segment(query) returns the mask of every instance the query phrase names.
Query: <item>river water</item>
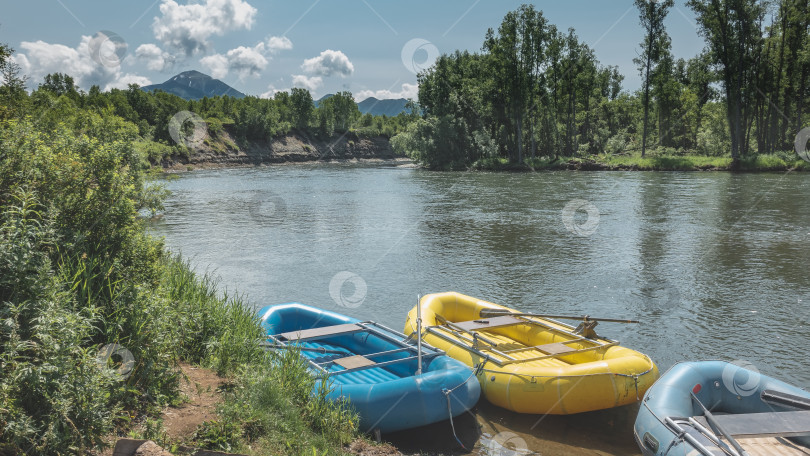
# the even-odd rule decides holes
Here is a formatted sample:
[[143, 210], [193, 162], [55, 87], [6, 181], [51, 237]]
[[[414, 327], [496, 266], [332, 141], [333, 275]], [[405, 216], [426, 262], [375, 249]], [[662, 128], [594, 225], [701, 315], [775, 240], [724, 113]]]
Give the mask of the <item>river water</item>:
[[[436, 173], [413, 168], [339, 164], [322, 164], [194, 171], [163, 182], [171, 192], [163, 218], [153, 222], [153, 233], [164, 237], [169, 248], [191, 259], [197, 270], [218, 275], [224, 288], [242, 293], [258, 308], [268, 304], [299, 301], [402, 329], [407, 312], [415, 305], [418, 294], [452, 290], [527, 311], [642, 320], [640, 325], [601, 323], [599, 333], [652, 356], [662, 372], [679, 360], [718, 359], [749, 363], [758, 370], [805, 388], [810, 387], [807, 357], [810, 323], [810, 176], [803, 174], [734, 174], [722, 172], [620, 172]], [[480, 401], [476, 415], [462, 416], [455, 424], [463, 444], [482, 455], [502, 444], [547, 455], [588, 454], [639, 454], [631, 436], [635, 407], [563, 417], [520, 416]], [[387, 437], [405, 451], [453, 451], [457, 448], [448, 422]]]

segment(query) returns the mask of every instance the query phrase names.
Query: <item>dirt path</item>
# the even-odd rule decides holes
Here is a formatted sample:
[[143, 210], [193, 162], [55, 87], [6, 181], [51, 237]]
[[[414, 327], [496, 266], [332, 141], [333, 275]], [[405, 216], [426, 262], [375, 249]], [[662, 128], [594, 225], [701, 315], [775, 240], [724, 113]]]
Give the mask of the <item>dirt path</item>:
[[211, 370], [192, 366], [181, 362], [180, 367], [183, 374], [180, 383], [180, 391], [189, 401], [177, 407], [167, 407], [162, 413], [163, 424], [169, 441], [179, 441], [188, 440], [199, 425], [206, 421], [217, 418], [216, 409], [217, 405], [223, 401], [219, 389], [226, 381]]

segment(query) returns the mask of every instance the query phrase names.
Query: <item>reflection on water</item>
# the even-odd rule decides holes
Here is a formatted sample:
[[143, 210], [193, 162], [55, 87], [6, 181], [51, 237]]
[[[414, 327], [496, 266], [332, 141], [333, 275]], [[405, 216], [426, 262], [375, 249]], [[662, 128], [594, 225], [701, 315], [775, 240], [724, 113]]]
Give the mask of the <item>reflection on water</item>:
[[[400, 330], [419, 293], [453, 290], [528, 311], [640, 319], [643, 325], [601, 324], [599, 332], [652, 356], [662, 370], [681, 360], [709, 359], [748, 360], [761, 371], [806, 388], [810, 385], [810, 372], [794, 349], [807, 345], [810, 320], [810, 292], [806, 273], [810, 268], [806, 245], [810, 230], [810, 183], [806, 175], [705, 173], [553, 172], [531, 174], [435, 173], [415, 169], [377, 168], [340, 165], [305, 165], [193, 172], [165, 183], [172, 192], [164, 217], [154, 222], [153, 231], [166, 237], [167, 246], [191, 258], [200, 270], [214, 271], [228, 288], [244, 292], [257, 307], [272, 303], [299, 301], [382, 323]], [[463, 443], [482, 455], [495, 449], [525, 447], [543, 454], [638, 454], [631, 433], [635, 411], [626, 408], [567, 417], [520, 416], [480, 402], [476, 419], [456, 426]], [[448, 423], [390, 438], [405, 449], [453, 452], [457, 447]], [[563, 210], [573, 199], [588, 202], [598, 211], [598, 220], [584, 205], [564, 222]]]

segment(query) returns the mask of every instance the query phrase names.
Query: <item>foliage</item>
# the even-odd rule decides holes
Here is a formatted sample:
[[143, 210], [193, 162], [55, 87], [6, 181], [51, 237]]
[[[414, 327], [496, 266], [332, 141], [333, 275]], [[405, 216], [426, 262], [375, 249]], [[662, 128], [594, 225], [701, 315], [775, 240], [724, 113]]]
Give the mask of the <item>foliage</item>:
[[175, 310], [172, 323], [178, 336], [176, 351], [179, 357], [190, 362], [203, 364], [214, 368], [221, 374], [235, 371], [238, 366], [251, 363], [255, 359], [261, 358], [262, 351], [258, 344], [263, 337], [263, 332], [254, 313], [249, 310], [249, 306], [239, 297], [231, 298], [226, 294], [218, 295], [215, 281], [209, 275], [197, 276], [188, 264], [178, 257], [166, 262], [163, 270], [164, 278], [161, 284], [161, 293]]
[[0, 43], [0, 80], [2, 80], [2, 85], [0, 85], [0, 121], [21, 116], [27, 106], [27, 94], [25, 88], [27, 77], [21, 75], [21, 68], [10, 58], [13, 54], [14, 50], [6, 44]]
[[328, 393], [324, 383], [314, 379], [307, 370], [306, 362], [295, 350], [286, 350], [266, 357], [266, 363], [256, 363], [243, 369], [239, 374], [237, 383], [219, 412], [223, 422], [240, 423], [237, 428], [210, 424], [202, 426], [198, 433], [206, 437], [208, 448], [224, 448], [223, 443], [229, 443], [233, 449], [247, 452], [247, 445], [233, 448], [237, 436], [250, 445], [256, 454], [301, 454], [316, 451], [320, 454], [340, 454], [342, 447], [354, 439], [358, 420], [345, 401], [334, 403], [325, 398]]
[[730, 130], [732, 159], [736, 160], [748, 151], [745, 135], [751, 120], [751, 116], [744, 107], [754, 100], [754, 80], [757, 68], [757, 58], [761, 51], [762, 39], [760, 25], [765, 13], [764, 5], [755, 0], [690, 0], [686, 3], [697, 13], [697, 20], [701, 30], [708, 43], [713, 63], [719, 65], [720, 73], [726, 97], [727, 114]]
[[[73, 119], [55, 131], [41, 131], [28, 120], [9, 122], [0, 132], [0, 202], [4, 244], [0, 288], [0, 309], [5, 323], [0, 352], [4, 364], [0, 378], [0, 389], [9, 408], [0, 410], [0, 435], [16, 449], [46, 454], [72, 449], [77, 452], [98, 444], [102, 435], [109, 431], [122, 408], [165, 403], [176, 393], [176, 376], [173, 372], [172, 338], [167, 321], [153, 318], [166, 306], [149, 290], [159, 283], [162, 245], [145, 234], [137, 209], [156, 209], [160, 206], [144, 181], [143, 171], [130, 143], [135, 126], [110, 118], [94, 115]], [[138, 362], [125, 379], [119, 378], [95, 361], [100, 346], [114, 342], [129, 348]]]
[[[601, 153], [621, 154], [665, 148], [681, 153], [731, 157], [736, 166], [740, 158], [790, 149], [797, 133], [810, 122], [810, 80], [810, 7], [805, 0], [781, 0], [767, 4], [753, 0], [689, 0], [688, 5], [697, 13], [700, 29], [707, 41], [707, 50], [689, 59], [673, 59], [663, 22], [672, 1], [636, 0], [645, 31], [638, 63], [644, 83], [636, 93], [622, 92], [623, 77], [615, 67], [601, 65], [590, 47], [580, 42], [573, 28], [563, 33], [530, 4], [506, 14], [498, 28], [487, 30], [481, 53], [457, 52], [440, 56], [434, 66], [418, 75], [421, 118], [392, 139], [392, 145], [432, 169], [498, 166], [499, 158], [507, 158], [513, 168], [541, 157], [585, 158]], [[774, 5], [772, 25], [764, 25], [764, 11]]]
[[357, 120], [360, 116], [360, 112], [351, 93], [347, 91], [342, 91], [322, 101], [318, 107], [319, 123], [320, 133], [330, 137], [335, 131], [344, 132], [348, 130]]
[[89, 346], [100, 309], [90, 306], [74, 310], [77, 302], [53, 274], [49, 256], [56, 248], [58, 238], [53, 221], [43, 212], [34, 192], [20, 188], [13, 193], [4, 208], [0, 230], [0, 340], [0, 411], [0, 441], [5, 442], [6, 449], [41, 454], [63, 451], [79, 452], [100, 443], [100, 437], [111, 429], [112, 420], [120, 408], [108, 402], [111, 392], [118, 388], [114, 374], [98, 367], [94, 352]]
[[[573, 30], [563, 33], [547, 21], [541, 12], [525, 4], [516, 11], [508, 13], [497, 31], [490, 29], [487, 33], [481, 55], [462, 52], [441, 56], [433, 67], [419, 75], [419, 102], [429, 126], [434, 125], [433, 132], [422, 127], [420, 141], [400, 140], [400, 146], [419, 144], [434, 147], [412, 155], [432, 168], [459, 167], [496, 155], [508, 158], [513, 164], [540, 155], [558, 156], [601, 151], [609, 138], [616, 135], [626, 122], [636, 123], [634, 117], [628, 117], [628, 101], [620, 96], [621, 77], [616, 68], [599, 66], [592, 49], [580, 42]], [[441, 145], [454, 143], [466, 148], [464, 154]], [[442, 116], [449, 116], [459, 123], [451, 128], [434, 128], [452, 123]]]
[[672, 72], [667, 66], [672, 60], [670, 53], [671, 44], [670, 39], [665, 30], [664, 21], [670, 8], [674, 5], [673, 0], [635, 0], [635, 4], [639, 11], [640, 22], [646, 32], [642, 44], [642, 54], [633, 60], [639, 67], [639, 71], [643, 79], [642, 87], [643, 95], [642, 101], [644, 109], [642, 135], [642, 156], [646, 153], [649, 115], [651, 85], [655, 84], [660, 107], [666, 106], [666, 88], [672, 78], [668, 77]]
[[[204, 142], [208, 148], [221, 153], [239, 146], [248, 147], [253, 143], [263, 143], [291, 133], [294, 127], [296, 133], [308, 137], [319, 135], [326, 140], [334, 134], [355, 130], [358, 135], [365, 137], [381, 135], [391, 137], [401, 131], [414, 117], [413, 113], [403, 113], [395, 117], [361, 115], [351, 93], [345, 90], [327, 99], [316, 109], [310, 91], [296, 87], [288, 92], [278, 92], [271, 100], [250, 96], [239, 99], [228, 96], [205, 97], [200, 100], [185, 100], [175, 95], [160, 91], [146, 92], [133, 83], [125, 89], [113, 89], [103, 93], [98, 86], [93, 86], [86, 92], [77, 87], [71, 74], [49, 73], [30, 94], [26, 90], [27, 79], [11, 58], [15, 51], [4, 44], [0, 45], [0, 121], [30, 117], [35, 120], [38, 130], [49, 131], [68, 125], [72, 122], [96, 116], [116, 122], [124, 122], [137, 138], [136, 152], [146, 163], [157, 165], [173, 156], [187, 157], [196, 151], [177, 143], [171, 132], [170, 123], [176, 115], [190, 112], [205, 120], [208, 136]], [[184, 128], [193, 129], [192, 122], [185, 122]]]
[[242, 435], [242, 430], [240, 425], [236, 422], [217, 420], [210, 420], [202, 423], [195, 432], [192, 438], [196, 445], [205, 449], [223, 451], [231, 451], [238, 445]]
[[[97, 449], [116, 426], [125, 426], [133, 415], [148, 414], [179, 400], [178, 359], [210, 367], [227, 376], [249, 365], [259, 369], [275, 369], [258, 344], [264, 335], [253, 311], [240, 298], [218, 293], [215, 282], [208, 276], [197, 276], [186, 262], [166, 254], [162, 242], [148, 236], [142, 214], [161, 210], [162, 189], [147, 181], [146, 147], [138, 139], [139, 127], [104, 108], [103, 112], [67, 110], [62, 116], [42, 116], [39, 124], [26, 117], [0, 123], [0, 405], [0, 452], [15, 454], [78, 454]], [[324, 432], [318, 420], [332, 415], [332, 405], [302, 400], [297, 407], [315, 407], [311, 424]], [[113, 357], [103, 356], [111, 343], [120, 348]], [[59, 95], [65, 105], [72, 103], [67, 93]], [[123, 353], [131, 355], [132, 363], [124, 363]], [[292, 384], [278, 394], [290, 394]]]
[[314, 109], [312, 96], [308, 90], [299, 88], [292, 88], [289, 99], [292, 116], [293, 125], [302, 130], [306, 130], [311, 123]]
[[775, 8], [768, 11], [771, 15], [772, 19], [764, 34], [755, 74], [756, 87], [752, 105], [746, 106], [744, 113], [752, 117], [754, 129], [751, 135], [755, 140], [757, 151], [761, 153], [775, 153], [781, 150], [791, 149], [797, 133], [810, 124], [808, 108], [810, 104], [810, 37], [807, 32], [810, 22], [810, 5], [804, 0], [782, 0], [774, 4]]

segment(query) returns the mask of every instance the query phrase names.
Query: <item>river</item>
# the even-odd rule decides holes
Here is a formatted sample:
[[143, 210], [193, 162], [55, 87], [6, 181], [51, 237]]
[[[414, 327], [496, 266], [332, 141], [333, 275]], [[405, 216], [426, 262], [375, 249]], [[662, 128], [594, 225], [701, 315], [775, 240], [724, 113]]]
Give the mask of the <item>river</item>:
[[[198, 271], [214, 273], [228, 290], [243, 293], [254, 305], [299, 301], [402, 329], [406, 313], [415, 305], [418, 294], [452, 290], [527, 311], [642, 320], [640, 325], [601, 323], [599, 333], [652, 356], [662, 372], [677, 361], [711, 359], [744, 362], [765, 373], [805, 388], [810, 387], [810, 371], [804, 354], [810, 339], [810, 253], [810, 180], [806, 174], [736, 174], [721, 172], [621, 172], [439, 173], [411, 168], [340, 164], [319, 164], [193, 171], [163, 182], [170, 192], [163, 217], [153, 223], [152, 232], [165, 238], [167, 246], [191, 260]], [[455, 420], [462, 442], [482, 455], [508, 439], [508, 446], [548, 455], [589, 454], [639, 454], [632, 438], [633, 406], [567, 417], [520, 416], [487, 404], [482, 398], [476, 414]], [[405, 451], [456, 451], [449, 424], [388, 436]]]

